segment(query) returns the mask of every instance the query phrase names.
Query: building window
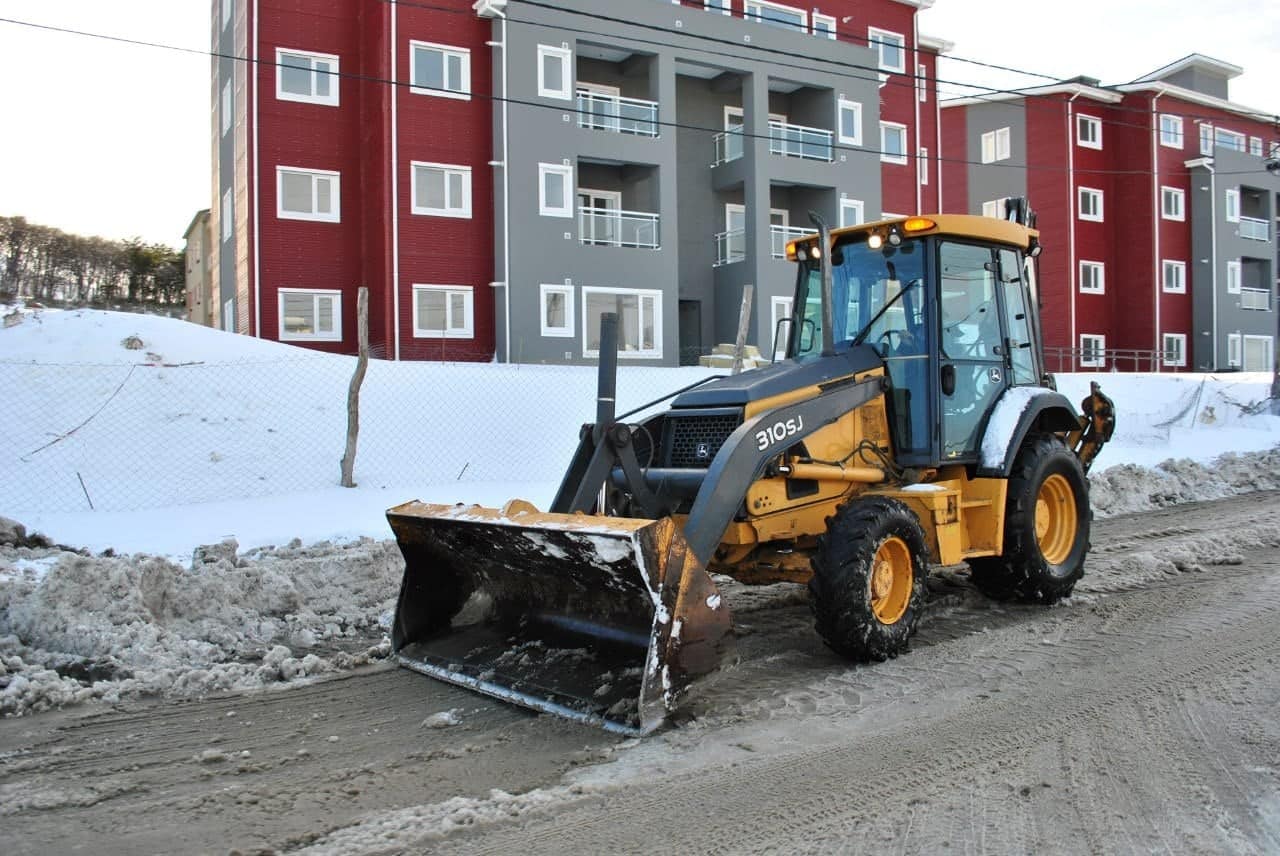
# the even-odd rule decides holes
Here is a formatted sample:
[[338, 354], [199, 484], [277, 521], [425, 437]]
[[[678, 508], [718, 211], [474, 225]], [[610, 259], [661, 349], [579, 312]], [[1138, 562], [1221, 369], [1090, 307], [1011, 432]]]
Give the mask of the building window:
[[417, 215], [470, 218], [472, 214], [471, 205], [471, 168], [465, 166], [418, 162], [411, 162], [411, 173], [412, 213]]
[[538, 45], [537, 49], [538, 67], [538, 96], [565, 100], [571, 100], [571, 69], [572, 55], [567, 46], [557, 47]]
[[715, 10], [720, 10], [723, 15], [732, 15], [732, 0], [704, 0], [704, 8]]
[[1169, 334], [1165, 333], [1163, 337], [1163, 366], [1181, 367], [1186, 365], [1186, 334]]
[[1005, 210], [1007, 197], [1002, 197], [995, 200], [984, 202], [982, 206], [982, 216], [998, 219], [1005, 219], [1006, 212]]
[[236, 332], [234, 304], [234, 298], [224, 301], [222, 309], [221, 325], [223, 331], [232, 333]]
[[224, 30], [230, 23], [233, 17], [234, 5], [232, 0], [221, 0], [221, 6], [222, 26]]
[[231, 239], [233, 234], [234, 216], [233, 193], [230, 188], [223, 193], [221, 204], [221, 237], [224, 242]]
[[329, 222], [340, 222], [340, 174], [336, 172], [279, 166], [277, 170], [277, 216], [282, 219], [290, 219]]
[[887, 122], [880, 122], [881, 146], [881, 162], [903, 164], [907, 164], [907, 129], [905, 125]]
[[1242, 264], [1240, 260], [1233, 260], [1226, 263], [1226, 291], [1230, 294], [1240, 294], [1242, 281]]
[[1242, 340], [1242, 335], [1238, 333], [1234, 333], [1228, 335], [1228, 365], [1231, 367], [1239, 367], [1241, 364]]
[[1079, 261], [1079, 289], [1081, 293], [1100, 294], [1105, 293], [1105, 263], [1096, 261]]
[[905, 37], [900, 34], [875, 28], [868, 28], [868, 45], [875, 48], [878, 52], [879, 60], [879, 68], [884, 71], [901, 72], [905, 71]]
[[837, 40], [836, 21], [835, 17], [814, 12], [812, 16], [812, 28], [814, 35], [823, 36], [831, 40]]
[[918, 178], [920, 185], [929, 185], [929, 150], [925, 147], [921, 147], [918, 151], [917, 156]]
[[1269, 146], [1268, 158], [1276, 159], [1280, 158], [1280, 141], [1272, 141]]
[[838, 143], [862, 146], [862, 104], [841, 98], [838, 102]]
[[542, 216], [562, 217], [571, 218], [573, 214], [573, 167], [568, 164], [555, 164], [539, 163], [539, 211]]
[[774, 342], [774, 351], [771, 359], [776, 362], [786, 357], [787, 346], [791, 330], [793, 298], [786, 296], [772, 296], [771, 301], [771, 317]]
[[1103, 203], [1103, 191], [1096, 189], [1079, 187], [1079, 219], [1084, 220], [1101, 222], [1104, 218]]
[[1229, 222], [1238, 223], [1240, 220], [1240, 190], [1237, 188], [1226, 189], [1225, 196], [1225, 219]]
[[575, 329], [574, 287], [568, 285], [542, 284], [540, 288], [540, 325], [541, 335], [545, 337], [573, 337]]
[[334, 290], [308, 290], [282, 287], [279, 291], [279, 340], [284, 341], [341, 341], [341, 292]]
[[1244, 153], [1247, 147], [1245, 135], [1234, 131], [1218, 128], [1215, 133], [1215, 141], [1217, 146]]
[[221, 124], [222, 134], [225, 135], [231, 129], [233, 114], [233, 107], [232, 84], [229, 80], [224, 84], [221, 95], [221, 102], [220, 106], [221, 114]]
[[927, 67], [923, 64], [917, 64], [917, 77], [916, 84], [918, 92], [918, 100], [923, 103], [928, 102], [928, 86]]
[[1184, 148], [1183, 119], [1179, 116], [1163, 114], [1159, 118], [1160, 126], [1160, 145], [1180, 149]]
[[1008, 159], [1011, 155], [1011, 135], [1010, 128], [1006, 127], [981, 134], [981, 159], [984, 164]]
[[413, 337], [418, 338], [474, 338], [473, 325], [474, 306], [473, 289], [468, 286], [414, 284], [413, 289], [413, 314], [414, 322]]
[[1094, 334], [1081, 334], [1080, 339], [1080, 346], [1081, 352], [1080, 363], [1081, 367], [1092, 367], [1096, 368], [1105, 367], [1106, 362], [1105, 351], [1105, 336]]
[[1186, 293], [1186, 261], [1162, 260], [1162, 290], [1167, 293]]
[[802, 9], [763, 0], [744, 0], [744, 18], [785, 28], [798, 30], [803, 32], [808, 30], [808, 14]]
[[601, 316], [608, 311], [618, 314], [618, 350], [620, 358], [662, 358], [662, 333], [661, 328], [662, 292], [654, 290], [583, 287], [584, 320], [584, 357], [599, 357]]
[[464, 48], [418, 41], [410, 41], [411, 71], [410, 89], [412, 93], [466, 100], [470, 98], [470, 51]]
[[1077, 120], [1077, 143], [1082, 147], [1096, 149], [1102, 149], [1102, 121], [1096, 117], [1078, 113]]
[[1261, 138], [1257, 137], [1249, 137], [1249, 153], [1254, 156], [1261, 157], [1263, 152], [1263, 146]]
[[1185, 221], [1185, 191], [1177, 188], [1162, 186], [1161, 191], [1161, 215], [1163, 219], [1179, 221]]
[[288, 49], [276, 49], [276, 99], [338, 107], [339, 101], [339, 87], [338, 83], [339, 61], [338, 56]]
[[1214, 129], [1212, 125], [1207, 123], [1202, 123], [1199, 127], [1199, 142], [1200, 154], [1208, 156], [1212, 156], [1214, 152]]
[[846, 198], [840, 198], [839, 203], [839, 226], [842, 227], [858, 225], [865, 222], [865, 203], [861, 200]]

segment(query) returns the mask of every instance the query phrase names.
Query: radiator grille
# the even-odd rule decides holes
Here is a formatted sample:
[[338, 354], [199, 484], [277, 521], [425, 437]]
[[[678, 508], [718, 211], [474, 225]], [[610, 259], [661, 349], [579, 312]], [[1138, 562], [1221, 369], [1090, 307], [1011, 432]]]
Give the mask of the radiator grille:
[[669, 459], [667, 465], [676, 468], [707, 468], [725, 441], [741, 422], [740, 414], [702, 415], [683, 417], [668, 417], [666, 424], [668, 435], [667, 445]]

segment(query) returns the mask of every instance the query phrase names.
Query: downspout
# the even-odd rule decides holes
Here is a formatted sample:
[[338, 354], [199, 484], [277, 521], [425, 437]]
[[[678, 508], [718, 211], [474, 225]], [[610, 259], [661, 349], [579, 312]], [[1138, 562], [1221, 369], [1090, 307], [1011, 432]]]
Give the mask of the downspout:
[[504, 303], [504, 334], [505, 362], [510, 363], [511, 344], [510, 279], [510, 231], [509, 160], [509, 90], [507, 34], [507, 17], [503, 9], [495, 8], [494, 12], [501, 18], [502, 84], [502, 157], [503, 231], [503, 279], [502, 283]]
[[[932, 94], [935, 112], [935, 131], [936, 135], [934, 157], [936, 164], [935, 172], [937, 179], [936, 191], [937, 195], [937, 212], [943, 212], [943, 179], [942, 172], [944, 165], [942, 153], [941, 107], [939, 93], [935, 84]], [[935, 65], [933, 79], [937, 83], [941, 54], [936, 54], [934, 61]]]
[[253, 335], [262, 339], [261, 320], [260, 245], [260, 192], [259, 99], [258, 95], [259, 59], [259, 0], [254, 0], [253, 7], [252, 45], [250, 69], [253, 110], [252, 135], [253, 157], [253, 199], [250, 209], [253, 220], [253, 286], [254, 316]]
[[[917, 81], [912, 93], [914, 110], [914, 135], [916, 142], [914, 160], [916, 164], [915, 191], [916, 201], [915, 212], [922, 213], [922, 199], [923, 195], [921, 182], [922, 166], [920, 162], [921, 136], [920, 132], [921, 118], [919, 93], [925, 82], [918, 77], [920, 68], [919, 57], [919, 37], [918, 8], [913, 14], [913, 30], [912, 63], [911, 69], [913, 80]], [[924, 171], [928, 169], [927, 161], [923, 166]]]
[[1155, 322], [1154, 341], [1156, 356], [1154, 361], [1156, 374], [1161, 371], [1163, 360], [1163, 349], [1161, 339], [1161, 269], [1160, 246], [1161, 214], [1161, 201], [1160, 197], [1158, 135], [1159, 121], [1156, 103], [1164, 93], [1159, 91], [1153, 95], [1151, 102], [1151, 138], [1153, 197], [1153, 287], [1155, 307]]
[[399, 89], [397, 51], [398, 29], [398, 4], [394, 2], [391, 6], [390, 39], [391, 91], [391, 186], [392, 254], [393, 354], [393, 359], [397, 361], [401, 359], [400, 265], [399, 248], [399, 221], [398, 186], [399, 178], [398, 153], [398, 107]]
[[[1070, 213], [1068, 235], [1068, 249], [1069, 263], [1068, 280], [1070, 291], [1070, 327], [1069, 352], [1074, 354], [1078, 341], [1077, 318], [1078, 284], [1078, 263], [1076, 253], [1076, 234], [1079, 212], [1079, 204], [1076, 194], [1074, 167], [1074, 150], [1075, 146], [1074, 125], [1074, 102], [1081, 94], [1077, 91], [1067, 100], [1067, 134], [1066, 138], [1068, 149], [1068, 200]], [[1076, 357], [1072, 356], [1071, 361], [1072, 371], [1077, 371]]]
[[[1210, 201], [1211, 223], [1210, 235], [1211, 245], [1210, 262], [1211, 266], [1210, 277], [1212, 299], [1211, 304], [1211, 333], [1212, 355], [1210, 363], [1210, 371], [1218, 371], [1218, 345], [1219, 341], [1218, 318], [1217, 247], [1216, 235], [1217, 229], [1216, 206], [1216, 170], [1211, 158], [1204, 164], [1210, 175]], [[1243, 368], [1243, 359], [1240, 360]], [[1241, 345], [1243, 351], [1243, 341]]]

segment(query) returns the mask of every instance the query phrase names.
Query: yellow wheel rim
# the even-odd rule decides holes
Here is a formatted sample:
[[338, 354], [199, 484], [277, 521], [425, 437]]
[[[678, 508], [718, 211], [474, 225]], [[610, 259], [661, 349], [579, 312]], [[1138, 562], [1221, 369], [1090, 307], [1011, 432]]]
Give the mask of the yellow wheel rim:
[[881, 543], [873, 560], [870, 578], [871, 607], [874, 615], [882, 624], [891, 625], [899, 621], [906, 612], [913, 585], [913, 571], [910, 551], [905, 542], [896, 536], [891, 536]]
[[1074, 494], [1070, 484], [1064, 476], [1056, 474], [1048, 477], [1040, 487], [1036, 501], [1035, 518], [1036, 536], [1041, 553], [1047, 562], [1054, 565], [1060, 565], [1066, 561], [1075, 543], [1078, 527], [1078, 517]]

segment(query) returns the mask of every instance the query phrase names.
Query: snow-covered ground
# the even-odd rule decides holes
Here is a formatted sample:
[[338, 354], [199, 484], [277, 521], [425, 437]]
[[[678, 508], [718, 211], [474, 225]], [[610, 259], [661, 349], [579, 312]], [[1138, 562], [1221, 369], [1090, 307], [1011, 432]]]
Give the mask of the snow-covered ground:
[[[586, 367], [373, 363], [362, 396], [362, 429], [354, 490], [337, 487], [352, 358], [322, 355], [161, 318], [96, 311], [25, 312], [0, 332], [0, 375], [9, 399], [0, 412], [0, 513], [82, 553], [32, 542], [0, 549], [0, 713], [19, 713], [83, 699], [157, 692], [190, 695], [304, 679], [380, 657], [402, 565], [383, 516], [387, 507], [414, 498], [495, 505], [519, 496], [545, 508], [576, 443], [578, 425], [592, 417], [595, 371]], [[1119, 429], [1091, 476], [1094, 507], [1103, 515], [1280, 486], [1280, 418], [1250, 411], [1269, 394], [1270, 375], [1059, 375], [1059, 389], [1078, 402], [1096, 378], [1117, 404]], [[637, 406], [708, 375], [707, 370], [623, 368], [619, 381], [619, 410]]]

